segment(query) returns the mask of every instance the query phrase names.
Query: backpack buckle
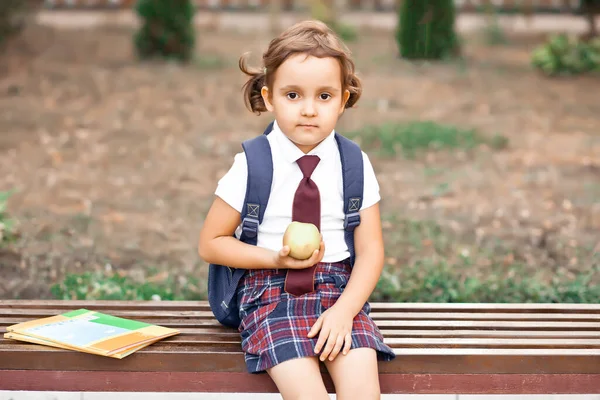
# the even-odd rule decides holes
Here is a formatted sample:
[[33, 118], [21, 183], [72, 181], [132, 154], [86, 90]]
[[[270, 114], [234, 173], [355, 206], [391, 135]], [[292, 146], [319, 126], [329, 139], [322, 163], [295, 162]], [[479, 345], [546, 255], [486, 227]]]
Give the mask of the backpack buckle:
[[248, 216], [243, 219], [242, 224], [242, 232], [248, 237], [252, 238], [257, 236], [258, 232], [259, 223], [258, 219], [253, 218]]
[[351, 231], [355, 229], [360, 223], [360, 216], [359, 212], [355, 212], [351, 213], [345, 214], [344, 223], [344, 229], [347, 231]]

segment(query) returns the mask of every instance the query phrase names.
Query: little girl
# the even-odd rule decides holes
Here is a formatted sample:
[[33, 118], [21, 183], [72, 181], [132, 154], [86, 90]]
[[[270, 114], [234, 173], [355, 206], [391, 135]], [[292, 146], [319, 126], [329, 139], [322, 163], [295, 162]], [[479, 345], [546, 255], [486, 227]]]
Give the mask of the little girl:
[[[273, 130], [267, 135], [272, 154], [273, 178], [268, 205], [258, 231], [258, 244], [254, 246], [239, 241], [240, 217], [246, 190], [247, 168], [244, 152], [237, 154], [229, 171], [218, 183], [215, 200], [207, 216], [200, 235], [199, 254], [205, 261], [247, 270], [237, 289], [241, 323], [239, 328], [247, 368], [250, 373], [268, 372], [284, 399], [329, 399], [320, 372], [320, 361], [324, 362], [335, 386], [338, 400], [353, 399], [380, 399], [377, 360], [392, 360], [396, 355], [383, 341], [381, 333], [369, 315], [368, 298], [374, 289], [382, 270], [384, 254], [379, 207], [379, 188], [369, 157], [363, 151], [364, 187], [359, 226], [354, 230], [355, 264], [350, 263], [350, 252], [344, 238], [343, 188], [340, 155], [334, 136], [336, 122], [346, 108], [352, 107], [361, 96], [361, 84], [355, 73], [349, 51], [332, 31], [322, 22], [306, 21], [292, 26], [272, 41], [263, 56], [264, 67], [258, 70], [248, 69], [244, 55], [240, 59], [240, 69], [250, 77], [244, 87], [246, 104], [254, 113], [269, 112], [274, 114]], [[289, 246], [282, 246], [282, 238], [287, 226], [295, 219], [296, 193], [302, 184], [316, 194], [306, 211], [317, 211], [316, 225], [320, 228], [321, 245], [307, 261], [291, 258]], [[294, 292], [287, 284], [288, 275], [313, 267], [311, 289], [301, 293]]]

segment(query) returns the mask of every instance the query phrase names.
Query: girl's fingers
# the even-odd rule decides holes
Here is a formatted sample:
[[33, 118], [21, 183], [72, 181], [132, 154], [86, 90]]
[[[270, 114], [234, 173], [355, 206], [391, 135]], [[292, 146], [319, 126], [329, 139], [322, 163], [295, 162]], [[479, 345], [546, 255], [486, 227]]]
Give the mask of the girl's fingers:
[[320, 326], [320, 332], [315, 348], [315, 353], [319, 353], [327, 341], [328, 337], [329, 337], [330, 331], [328, 328], [323, 328], [322, 323]]
[[334, 347], [330, 354], [329, 359], [329, 361], [333, 361], [335, 358], [339, 353], [345, 342], [346, 335], [340, 335], [338, 334]]
[[347, 355], [351, 348], [352, 342], [352, 338], [351, 333], [348, 333], [345, 337], [345, 345], [343, 350], [343, 354], [346, 355]]

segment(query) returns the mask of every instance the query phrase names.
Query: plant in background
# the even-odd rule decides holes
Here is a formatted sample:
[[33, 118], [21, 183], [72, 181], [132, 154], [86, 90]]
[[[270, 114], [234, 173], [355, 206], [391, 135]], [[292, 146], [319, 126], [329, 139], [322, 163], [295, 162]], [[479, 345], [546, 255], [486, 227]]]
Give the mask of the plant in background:
[[27, 23], [27, 19], [31, 13], [42, 1], [30, 0], [2, 0], [0, 3], [0, 46], [5, 42], [7, 38], [20, 32]]
[[590, 72], [600, 72], [600, 38], [594, 38], [588, 41], [582, 40], [573, 35], [561, 34], [551, 36], [548, 42], [538, 47], [533, 51], [531, 62], [534, 68], [541, 70], [545, 74], [550, 76], [559, 75], [572, 75]]
[[138, 56], [143, 59], [155, 57], [170, 58], [188, 62], [192, 55], [196, 40], [194, 25], [194, 17], [195, 11], [191, 0], [138, 0], [135, 7], [137, 14], [142, 20], [142, 25], [136, 33], [134, 38], [135, 46]]
[[0, 192], [0, 246], [11, 239], [13, 235], [12, 227], [13, 225], [12, 220], [8, 216], [6, 212], [8, 198], [9, 198], [12, 192]]
[[325, 23], [335, 32], [339, 35], [342, 40], [349, 42], [357, 39], [357, 34], [356, 30], [353, 26], [340, 22], [337, 17], [335, 10], [335, 6], [333, 0], [311, 0], [310, 5], [310, 12], [312, 19], [319, 20]]
[[458, 38], [455, 29], [455, 5], [453, 0], [403, 0], [399, 10], [397, 40], [401, 57], [408, 59], [442, 59], [457, 53], [459, 48]]

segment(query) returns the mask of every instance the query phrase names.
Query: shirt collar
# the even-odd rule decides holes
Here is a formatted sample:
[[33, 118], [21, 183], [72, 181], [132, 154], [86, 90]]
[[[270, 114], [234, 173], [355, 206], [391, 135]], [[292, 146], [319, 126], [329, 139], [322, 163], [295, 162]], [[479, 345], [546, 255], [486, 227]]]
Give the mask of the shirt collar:
[[[278, 149], [286, 160], [291, 163], [295, 162], [300, 158], [305, 155], [281, 130], [276, 121], [274, 121], [272, 130], [270, 134], [275, 136]], [[320, 143], [307, 154], [310, 155], [317, 155], [322, 160], [335, 152], [335, 145], [334, 140], [335, 130], [331, 130], [333, 131]]]

